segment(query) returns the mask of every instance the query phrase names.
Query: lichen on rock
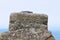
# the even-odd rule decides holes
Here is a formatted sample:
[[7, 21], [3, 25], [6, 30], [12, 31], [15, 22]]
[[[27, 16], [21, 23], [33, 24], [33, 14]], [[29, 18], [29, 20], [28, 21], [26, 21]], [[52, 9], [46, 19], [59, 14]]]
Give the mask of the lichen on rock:
[[23, 12], [16, 13], [12, 13], [10, 16], [9, 27], [9, 31], [4, 33], [0, 33], [0, 40], [55, 40], [51, 32], [48, 31], [48, 16], [45, 14], [36, 14], [30, 11], [21, 11]]

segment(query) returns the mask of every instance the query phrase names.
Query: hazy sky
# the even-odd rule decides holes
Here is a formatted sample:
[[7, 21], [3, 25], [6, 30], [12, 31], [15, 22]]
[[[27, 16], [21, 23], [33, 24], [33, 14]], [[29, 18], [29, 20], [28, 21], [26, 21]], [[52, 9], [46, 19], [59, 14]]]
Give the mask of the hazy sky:
[[38, 13], [43, 13], [48, 14], [49, 18], [48, 22], [49, 21], [48, 23], [49, 29], [53, 29], [53, 26], [55, 30], [60, 30], [55, 28], [60, 28], [59, 25], [60, 27], [60, 8], [59, 4], [60, 4], [59, 0], [0, 0], [0, 29], [4, 28], [8, 28], [9, 24], [9, 19], [10, 13], [14, 12], [27, 11], [25, 10], [32, 11]]

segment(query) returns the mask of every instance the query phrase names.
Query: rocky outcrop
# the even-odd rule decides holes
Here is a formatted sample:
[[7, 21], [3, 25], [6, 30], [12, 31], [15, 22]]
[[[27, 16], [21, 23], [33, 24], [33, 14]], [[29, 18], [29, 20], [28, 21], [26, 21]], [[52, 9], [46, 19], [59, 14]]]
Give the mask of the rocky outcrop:
[[36, 14], [32, 12], [28, 11], [21, 11], [23, 12], [16, 13], [12, 13], [10, 16], [9, 30], [9, 32], [1, 33], [0, 34], [0, 40], [55, 40], [52, 34], [50, 34], [52, 33], [48, 31], [48, 16], [44, 14]]

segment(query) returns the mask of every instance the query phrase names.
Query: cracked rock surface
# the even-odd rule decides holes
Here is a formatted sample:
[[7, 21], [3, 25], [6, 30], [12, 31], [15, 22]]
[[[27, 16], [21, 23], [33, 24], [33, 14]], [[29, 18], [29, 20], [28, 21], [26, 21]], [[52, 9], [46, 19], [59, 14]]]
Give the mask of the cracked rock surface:
[[49, 31], [48, 30], [48, 16], [45, 14], [36, 14], [30, 11], [21, 11], [23, 12], [12, 13], [10, 16], [9, 29], [9, 31], [7, 32], [1, 32], [0, 35], [0, 40], [55, 40], [51, 32]]

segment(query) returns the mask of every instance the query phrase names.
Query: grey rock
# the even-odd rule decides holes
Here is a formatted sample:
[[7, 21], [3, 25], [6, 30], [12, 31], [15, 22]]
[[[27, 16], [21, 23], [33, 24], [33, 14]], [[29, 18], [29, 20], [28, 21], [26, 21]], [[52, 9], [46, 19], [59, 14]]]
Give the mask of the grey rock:
[[21, 13], [32, 13], [34, 12], [28, 11], [21, 11]]
[[9, 31], [7, 32], [0, 33], [0, 40], [55, 40], [51, 32], [48, 31], [48, 23], [47, 25], [48, 21], [48, 16], [45, 14], [33, 14], [32, 12], [28, 11], [23, 11], [19, 13], [12, 13], [10, 16], [9, 29]]

